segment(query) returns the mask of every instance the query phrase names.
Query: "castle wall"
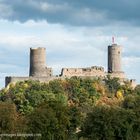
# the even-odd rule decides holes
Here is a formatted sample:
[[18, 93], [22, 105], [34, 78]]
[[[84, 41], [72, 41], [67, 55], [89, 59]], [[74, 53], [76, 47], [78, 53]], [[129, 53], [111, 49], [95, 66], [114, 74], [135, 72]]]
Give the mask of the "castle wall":
[[105, 68], [101, 67], [94, 66], [90, 68], [63, 68], [61, 74], [61, 76], [67, 77], [71, 77], [75, 76], [82, 77], [84, 76], [89, 77], [87, 76], [96, 77], [104, 77], [105, 75], [104, 69]]
[[[14, 77], [8, 76], [10, 77], [5, 77], [5, 87], [6, 87], [11, 83], [16, 84], [14, 83], [28, 81], [29, 80], [34, 81], [38, 81], [44, 83], [49, 83], [49, 82], [57, 79], [64, 80], [67, 78], [71, 78], [72, 76], [67, 77], [63, 76], [58, 77], [60, 76], [43, 77]], [[83, 78], [88, 78], [92, 79], [99, 78], [98, 76], [77, 76], [79, 77], [85, 79]], [[102, 76], [101, 78], [103, 78]]]
[[112, 73], [106, 73], [106, 75], [110, 75], [110, 77], [114, 78], [115, 77], [121, 79], [126, 79], [125, 73], [123, 72], [114, 72]]
[[59, 79], [60, 77], [53, 76], [49, 77], [13, 77], [9, 76], [11, 77], [6, 77], [5, 80], [5, 86], [6, 86], [11, 83], [15, 83], [21, 81], [19, 82], [30, 80], [43, 82], [48, 83], [50, 81], [51, 81], [55, 79]]

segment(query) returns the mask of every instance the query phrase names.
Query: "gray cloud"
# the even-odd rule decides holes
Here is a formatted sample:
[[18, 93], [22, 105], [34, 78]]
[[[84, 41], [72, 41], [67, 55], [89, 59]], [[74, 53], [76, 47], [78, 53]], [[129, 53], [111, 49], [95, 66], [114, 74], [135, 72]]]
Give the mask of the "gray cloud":
[[[0, 17], [5, 19], [12, 20], [18, 20], [22, 22], [24, 22], [30, 19], [37, 20], [47, 20], [48, 22], [55, 23], [59, 23], [75, 25], [100, 25], [113, 24], [120, 23], [139, 24], [140, 22], [139, 18], [140, 16], [139, 8], [140, 2], [139, 0], [132, 0], [134, 1], [126, 0], [119, 0], [115, 1], [111, 0], [102, 0], [104, 1], [98, 0], [11, 0], [13, 1], [5, 0], [1, 0], [0, 3], [0, 7], [2, 7], [0, 11], [1, 12]], [[7, 11], [9, 12], [4, 12]]]

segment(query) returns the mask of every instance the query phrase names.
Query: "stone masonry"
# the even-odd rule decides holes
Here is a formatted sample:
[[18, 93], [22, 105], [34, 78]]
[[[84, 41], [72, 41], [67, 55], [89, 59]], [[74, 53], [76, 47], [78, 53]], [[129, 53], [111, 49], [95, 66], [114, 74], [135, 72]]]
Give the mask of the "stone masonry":
[[[109, 75], [112, 77], [116, 77], [123, 81], [127, 80], [126, 76], [125, 78], [125, 74], [121, 69], [121, 53], [122, 47], [116, 44], [111, 44], [113, 45], [108, 46], [108, 70], [109, 71], [105, 72], [103, 67], [99, 66], [95, 66], [84, 68], [62, 68], [62, 70], [60, 76], [53, 76], [52, 69], [53, 68], [48, 68], [46, 65], [46, 49], [44, 48], [30, 48], [30, 62], [29, 77], [6, 77], [5, 79], [5, 83], [6, 87], [9, 83], [15, 83], [19, 81], [33, 80], [37, 80], [41, 82], [48, 82], [55, 79], [61, 79], [70, 78], [74, 76], [85, 78], [83, 77], [99, 78], [97, 77], [104, 78], [108, 75]], [[133, 84], [134, 86], [134, 80], [130, 80]]]

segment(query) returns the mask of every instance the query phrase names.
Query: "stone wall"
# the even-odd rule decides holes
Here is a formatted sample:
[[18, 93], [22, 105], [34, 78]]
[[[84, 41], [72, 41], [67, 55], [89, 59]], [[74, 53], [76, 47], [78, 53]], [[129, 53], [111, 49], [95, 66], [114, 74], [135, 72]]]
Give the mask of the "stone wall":
[[66, 77], [71, 77], [75, 76], [82, 77], [84, 76], [89, 77], [87, 76], [96, 77], [104, 77], [105, 75], [104, 68], [102, 67], [92, 66], [94, 67], [84, 68], [63, 68], [61, 72], [61, 76]]
[[5, 80], [5, 86], [6, 86], [10, 83], [15, 83], [21, 81], [21, 82], [24, 81], [30, 80], [43, 82], [47, 83], [48, 82], [56, 79], [60, 79], [60, 77], [53, 76], [49, 77], [13, 77], [9, 76], [11, 77], [6, 77]]
[[115, 77], [121, 79], [126, 79], [125, 73], [123, 72], [115, 72], [111, 73], [106, 73], [106, 75], [110, 75], [113, 79]]

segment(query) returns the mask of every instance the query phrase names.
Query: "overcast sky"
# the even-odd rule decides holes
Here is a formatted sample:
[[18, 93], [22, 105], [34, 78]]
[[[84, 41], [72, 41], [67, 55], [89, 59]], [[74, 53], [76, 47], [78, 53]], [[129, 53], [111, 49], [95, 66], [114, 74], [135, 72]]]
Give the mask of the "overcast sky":
[[139, 84], [140, 82], [140, 76], [139, 72], [140, 68], [140, 48], [139, 44], [140, 36], [140, 0], [67, 0], [0, 0], [0, 87], [4, 87], [4, 76], [24, 76], [28, 75], [29, 69], [29, 47], [46, 47], [47, 55], [47, 66], [54, 68], [54, 74], [59, 74], [62, 67], [88, 67], [96, 65], [103, 66], [107, 69], [107, 46], [111, 44], [112, 36], [114, 36], [116, 43], [123, 46], [122, 67], [128, 78], [136, 79]]

